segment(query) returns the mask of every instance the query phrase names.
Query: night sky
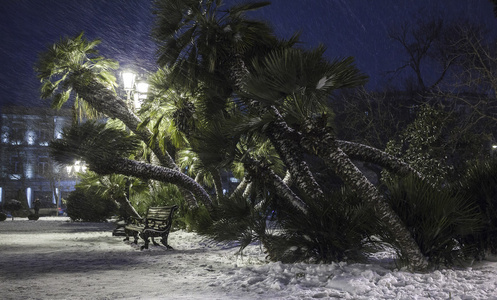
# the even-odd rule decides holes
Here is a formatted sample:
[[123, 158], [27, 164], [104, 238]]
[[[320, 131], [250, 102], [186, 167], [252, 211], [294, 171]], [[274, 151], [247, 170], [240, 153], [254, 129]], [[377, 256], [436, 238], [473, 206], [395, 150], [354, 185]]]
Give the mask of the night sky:
[[[104, 56], [118, 60], [121, 65], [136, 64], [153, 71], [157, 68], [154, 62], [155, 45], [149, 38], [150, 29], [153, 23], [151, 0], [0, 0], [0, 105], [16, 105], [47, 106], [46, 102], [39, 99], [39, 83], [33, 71], [33, 66], [40, 51], [63, 36], [73, 36], [83, 31], [89, 39], [100, 38], [104, 41], [98, 48]], [[272, 5], [250, 15], [270, 22], [279, 37], [287, 38], [300, 29], [303, 47], [311, 48], [321, 43], [327, 47], [326, 55], [331, 59], [338, 57], [353, 56], [359, 68], [371, 77], [367, 87], [373, 89], [383, 86], [389, 80], [385, 73], [399, 67], [402, 63], [401, 51], [388, 37], [388, 30], [407, 21], [439, 16], [445, 19], [462, 17], [477, 22], [484, 22], [488, 28], [497, 28], [497, 20], [493, 13], [492, 3], [487, 0], [314, 0], [273, 0]], [[227, 0], [227, 5], [237, 2], [237, 0]]]

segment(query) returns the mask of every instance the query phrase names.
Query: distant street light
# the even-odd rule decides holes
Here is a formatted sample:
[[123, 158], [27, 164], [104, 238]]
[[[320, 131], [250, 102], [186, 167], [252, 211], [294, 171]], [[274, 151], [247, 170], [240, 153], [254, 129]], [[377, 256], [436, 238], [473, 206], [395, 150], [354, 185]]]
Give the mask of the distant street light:
[[130, 71], [125, 71], [121, 74], [123, 82], [123, 87], [126, 92], [127, 98], [127, 102], [133, 111], [136, 111], [140, 109], [143, 100], [146, 99], [149, 85], [143, 77], [143, 76], [137, 79], [137, 74]]
[[86, 170], [87, 168], [85, 163], [80, 161], [74, 161], [76, 162], [72, 165], [68, 165], [66, 166], [66, 170], [69, 176], [74, 176], [81, 171], [82, 172], [86, 172]]

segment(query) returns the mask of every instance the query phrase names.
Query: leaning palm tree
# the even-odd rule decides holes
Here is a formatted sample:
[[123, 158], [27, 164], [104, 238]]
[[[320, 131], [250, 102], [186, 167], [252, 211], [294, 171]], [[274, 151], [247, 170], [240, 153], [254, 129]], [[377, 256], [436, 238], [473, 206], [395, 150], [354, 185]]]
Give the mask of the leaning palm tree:
[[211, 203], [210, 197], [204, 189], [188, 176], [178, 171], [163, 167], [128, 159], [140, 146], [141, 141], [135, 136], [128, 135], [125, 131], [107, 127], [103, 124], [98, 124], [91, 121], [81, 124], [74, 124], [63, 131], [62, 139], [51, 142], [50, 146], [52, 150], [51, 154], [56, 161], [64, 164], [79, 159], [86, 161], [89, 166], [89, 170], [101, 175], [111, 174], [115, 173], [140, 178], [144, 180], [155, 180], [176, 185], [181, 188], [191, 191], [195, 197], [204, 203]]
[[[364, 78], [351, 64], [350, 60], [339, 61], [331, 65], [322, 59], [322, 49], [308, 55], [312, 60], [306, 60], [303, 53], [282, 47], [281, 53], [271, 52], [262, 63], [256, 54], [268, 54], [263, 51], [247, 51], [256, 47], [258, 39], [269, 44], [269, 49], [278, 48], [270, 30], [250, 35], [243, 21], [243, 12], [249, 9], [260, 8], [268, 3], [259, 3], [237, 6], [222, 12], [219, 8], [221, 1], [206, 0], [202, 1], [157, 0], [156, 5], [157, 24], [153, 34], [159, 44], [159, 65], [176, 64], [181, 78], [199, 78], [208, 84], [223, 77], [244, 102], [246, 109], [253, 110], [263, 117], [272, 116], [273, 120], [267, 128], [266, 133], [293, 176], [299, 189], [312, 199], [322, 199], [324, 195], [305, 162], [303, 149], [318, 154], [336, 171], [345, 170], [339, 173], [347, 184], [352, 184], [361, 191], [361, 196], [365, 198], [375, 195], [372, 199], [380, 201], [376, 206], [381, 219], [395, 225], [397, 237], [413, 268], [422, 269], [426, 267], [426, 261], [411, 236], [397, 216], [386, 206], [376, 190], [363, 176], [328, 135], [321, 134], [322, 142], [314, 140], [308, 135], [316, 128], [322, 129], [321, 120], [326, 125], [326, 117], [321, 118], [322, 113], [309, 115], [313, 110], [304, 111], [305, 121], [302, 126], [311, 125], [305, 131], [291, 126], [287, 121], [292, 110], [298, 110], [296, 104], [305, 104], [306, 108], [336, 89], [355, 86], [364, 82]], [[260, 84], [265, 84], [264, 95], [260, 94]], [[252, 37], [248, 41], [254, 43], [244, 43], [246, 36]], [[253, 59], [255, 64], [246, 64]], [[285, 108], [290, 108], [289, 112], [285, 114]], [[253, 81], [252, 87], [246, 81]], [[323, 152], [315, 151], [321, 148]], [[324, 153], [326, 147], [330, 148]]]
[[[42, 84], [41, 89], [41, 98], [46, 99], [52, 99], [52, 107], [59, 108], [73, 96], [78, 103], [84, 103], [89, 107], [114, 119], [119, 119], [132, 131], [148, 143], [152, 134], [145, 128], [137, 129], [140, 121], [136, 115], [128, 108], [126, 104], [112, 89], [115, 85], [115, 78], [109, 70], [118, 68], [118, 62], [99, 56], [96, 46], [100, 44], [100, 40], [89, 41], [81, 34], [72, 38], [67, 37], [54, 44], [41, 53], [35, 66], [35, 70]], [[161, 151], [153, 151], [166, 167], [175, 168], [174, 160], [167, 154]]]
[[[409, 259], [411, 266], [416, 269], [426, 268], [427, 263], [414, 239], [403, 223], [376, 188], [352, 162], [340, 146], [346, 146], [350, 149], [365, 148], [371, 151], [357, 151], [357, 153], [369, 155], [378, 162], [386, 162], [390, 169], [415, 171], [391, 156], [385, 155], [380, 151], [373, 151], [371, 147], [367, 148], [336, 141], [329, 120], [332, 113], [328, 108], [329, 96], [337, 89], [357, 86], [364, 82], [365, 77], [353, 66], [353, 60], [349, 58], [338, 60], [329, 63], [323, 58], [324, 48], [318, 48], [312, 51], [305, 51], [297, 49], [287, 49], [274, 51], [263, 60], [254, 62], [252, 72], [246, 76], [244, 89], [248, 97], [256, 100], [263, 105], [276, 107], [284, 113], [284, 117], [293, 126], [298, 138], [297, 142], [309, 152], [321, 158], [327, 166], [332, 170], [367, 203], [374, 207], [378, 218], [392, 229], [392, 234], [401, 246], [403, 254]], [[370, 154], [374, 154], [382, 158], [376, 158]]]
[[[149, 146], [162, 165], [173, 170], [179, 170], [173, 159], [168, 152], [161, 149], [160, 144], [153, 136], [150, 130], [145, 126], [140, 126], [141, 120], [129, 109], [124, 101], [112, 90], [115, 79], [108, 70], [119, 67], [117, 62], [99, 56], [96, 47], [100, 42], [99, 40], [89, 41], [84, 38], [83, 33], [73, 38], [64, 38], [50, 47], [46, 51], [41, 53], [39, 59], [35, 65], [35, 69], [42, 83], [41, 94], [42, 98], [53, 98], [52, 106], [59, 109], [73, 94], [78, 103], [83, 103], [97, 111], [111, 118], [120, 120], [145, 143]], [[190, 192], [186, 189], [183, 193], [188, 202], [192, 205], [196, 201]], [[203, 204], [210, 208], [211, 202], [209, 201]]]

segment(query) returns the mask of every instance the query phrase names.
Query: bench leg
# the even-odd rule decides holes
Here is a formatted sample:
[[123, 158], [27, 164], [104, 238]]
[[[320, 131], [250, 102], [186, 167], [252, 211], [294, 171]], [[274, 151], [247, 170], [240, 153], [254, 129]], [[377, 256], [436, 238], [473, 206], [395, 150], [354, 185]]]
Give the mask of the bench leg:
[[152, 243], [156, 246], [159, 246], [159, 243], [156, 242], [154, 237], [150, 238], [152, 239]]
[[140, 248], [141, 250], [145, 249], [149, 249], [148, 248], [150, 242], [149, 239], [149, 235], [147, 233], [143, 232], [140, 234], [142, 239], [144, 240], [145, 244]]
[[136, 231], [132, 231], [131, 234], [130, 231], [126, 231], [126, 238], [122, 240], [125, 241], [129, 241], [129, 239], [130, 235], [132, 235], [134, 239], [133, 243], [136, 244], [137, 244], [138, 240], [138, 233]]
[[161, 243], [168, 249], [174, 250], [173, 247], [172, 247], [167, 243], [168, 237], [168, 233], [166, 233], [162, 235], [161, 239]]

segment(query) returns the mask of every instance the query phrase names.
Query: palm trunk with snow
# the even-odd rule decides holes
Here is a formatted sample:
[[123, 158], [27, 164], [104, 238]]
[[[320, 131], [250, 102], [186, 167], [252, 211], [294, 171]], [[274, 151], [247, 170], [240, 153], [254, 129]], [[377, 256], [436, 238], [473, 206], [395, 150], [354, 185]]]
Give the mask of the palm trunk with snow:
[[249, 173], [261, 175], [262, 176], [258, 176], [268, 184], [274, 187], [277, 195], [284, 199], [288, 201], [289, 204], [303, 212], [305, 214], [307, 214], [307, 210], [305, 204], [283, 181], [276, 173], [259, 161], [249, 157], [245, 157], [245, 167]]
[[398, 243], [402, 254], [408, 259], [410, 267], [414, 270], [423, 270], [427, 268], [428, 264], [419, 247], [409, 231], [399, 217], [393, 210], [376, 188], [352, 162], [348, 156], [340, 149], [332, 135], [324, 129], [309, 123], [306, 127], [308, 130], [302, 139], [302, 143], [309, 151], [314, 153], [324, 160], [327, 166], [331, 168], [344, 182], [348, 186], [354, 190], [361, 198], [364, 201], [372, 206], [379, 219], [390, 229], [393, 236]]
[[412, 174], [421, 179], [426, 181], [426, 177], [411, 166], [400, 159], [376, 148], [365, 145], [358, 143], [340, 140], [336, 140], [336, 145], [345, 152], [348, 157], [352, 159], [358, 159], [362, 161], [376, 164], [386, 169], [399, 175], [405, 175]]
[[101, 162], [102, 161], [90, 162], [90, 169], [98, 173], [116, 173], [140, 178], [146, 180], [150, 179], [173, 184], [185, 190], [191, 191], [195, 198], [200, 200], [208, 209], [213, 205], [210, 198], [206, 191], [193, 179], [183, 173], [164, 167], [122, 158], [116, 158], [112, 160]]

